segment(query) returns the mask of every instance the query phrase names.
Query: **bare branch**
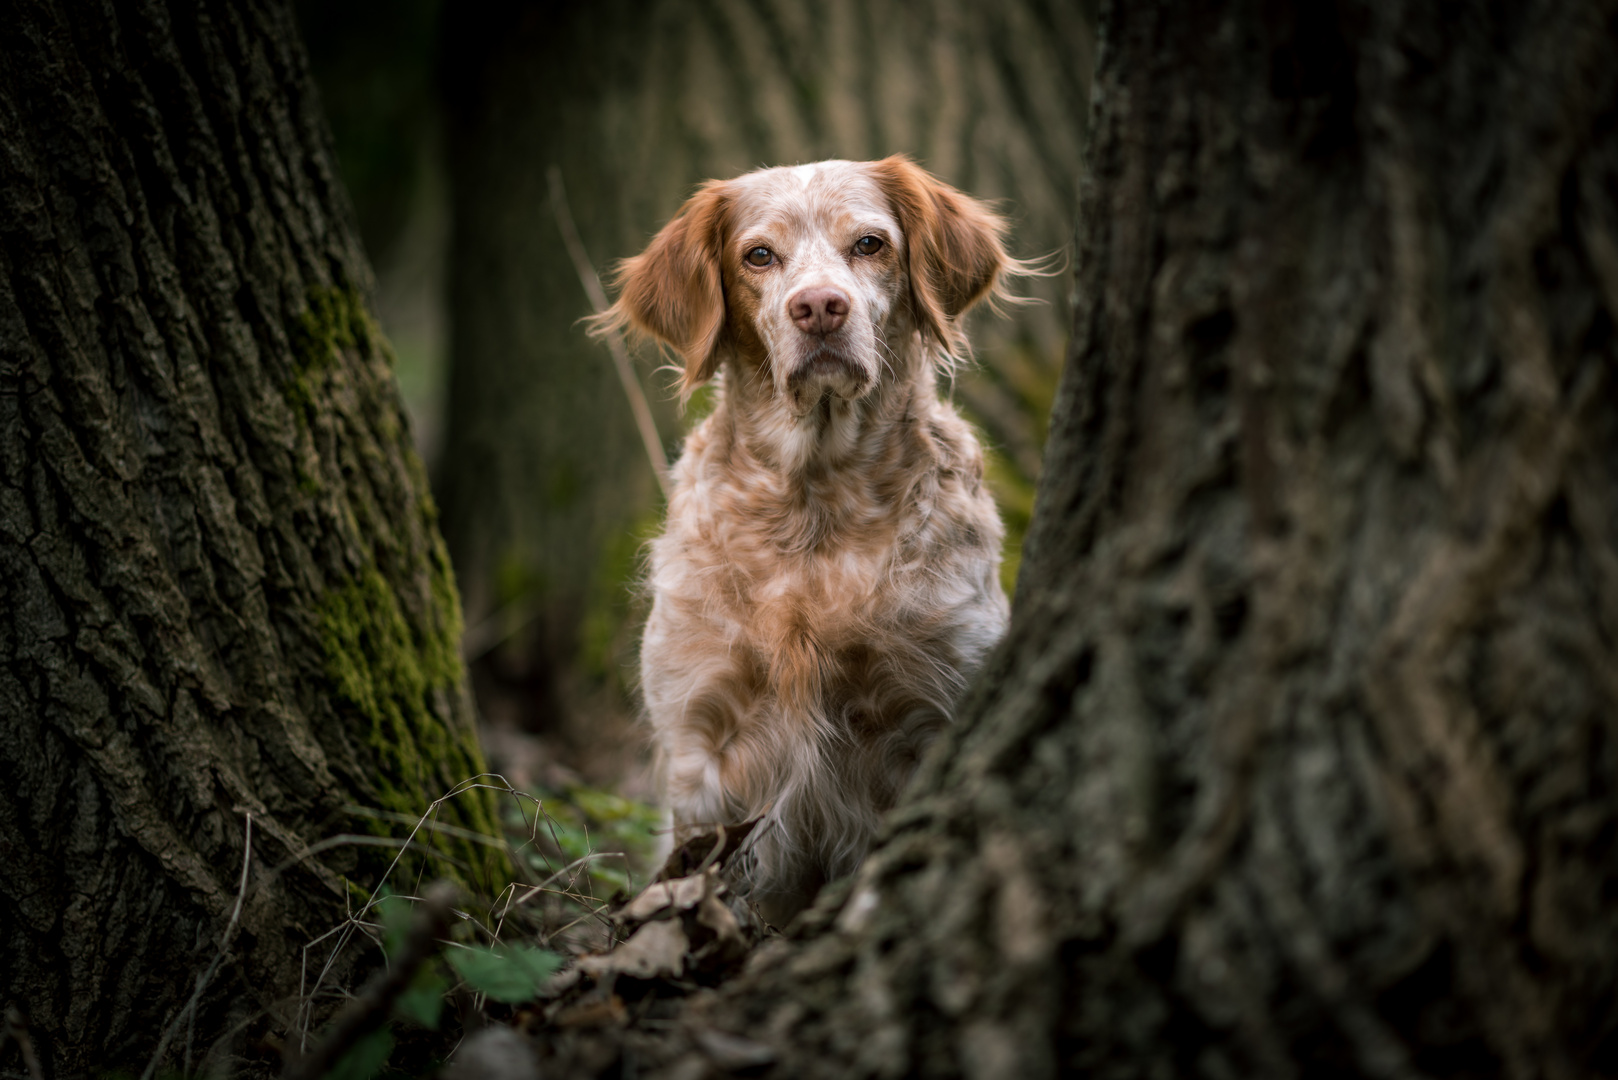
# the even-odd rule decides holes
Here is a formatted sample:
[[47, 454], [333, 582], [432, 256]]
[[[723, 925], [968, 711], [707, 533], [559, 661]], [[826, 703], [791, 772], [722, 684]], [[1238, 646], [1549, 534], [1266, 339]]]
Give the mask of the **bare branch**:
[[14, 1040], [17, 1044], [31, 1080], [43, 1080], [43, 1072], [28, 1031], [26, 1020], [22, 1013], [16, 1006], [12, 1005], [5, 1009], [3, 1032], [0, 1032], [0, 1047], [8, 1040]]
[[[621, 335], [615, 331], [607, 334], [607, 342], [616, 370], [633, 413], [649, 460], [666, 501], [671, 495], [671, 486], [668, 462], [645, 396], [636, 377]], [[552, 164], [548, 170], [551, 205], [560, 231], [581, 283], [597, 315], [605, 312], [609, 306], [604, 290], [585, 249], [570, 213], [560, 168]]]

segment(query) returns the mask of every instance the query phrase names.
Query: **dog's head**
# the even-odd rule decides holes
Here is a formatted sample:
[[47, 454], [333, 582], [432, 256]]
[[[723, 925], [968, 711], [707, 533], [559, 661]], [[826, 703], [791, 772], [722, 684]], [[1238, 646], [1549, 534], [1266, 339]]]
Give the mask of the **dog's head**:
[[893, 364], [916, 353], [904, 341], [917, 333], [934, 347], [927, 351], [946, 364], [965, 346], [958, 320], [975, 302], [996, 292], [1003, 276], [1023, 268], [1004, 249], [1005, 222], [985, 206], [933, 177], [902, 156], [875, 162], [828, 161], [810, 165], [765, 169], [702, 187], [640, 254], [618, 268], [619, 298], [594, 324], [598, 333], [613, 327], [632, 329], [673, 347], [685, 362], [682, 389], [687, 393], [712, 377], [726, 357], [762, 375], [800, 415], [829, 393], [848, 401], [868, 394]]

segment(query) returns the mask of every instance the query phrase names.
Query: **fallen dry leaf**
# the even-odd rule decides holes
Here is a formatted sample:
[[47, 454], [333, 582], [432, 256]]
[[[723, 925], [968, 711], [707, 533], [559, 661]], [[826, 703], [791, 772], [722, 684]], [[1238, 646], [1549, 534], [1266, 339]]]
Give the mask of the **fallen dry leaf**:
[[709, 830], [693, 831], [682, 835], [658, 876], [660, 880], [670, 880], [697, 874], [715, 865], [722, 867], [742, 846], [762, 820], [762, 815], [740, 824], [728, 826], [718, 825]]
[[469, 1035], [442, 1074], [444, 1080], [530, 1080], [538, 1075], [539, 1063], [532, 1043], [520, 1033], [504, 1025], [494, 1025]]
[[728, 1071], [735, 1071], [767, 1065], [775, 1061], [777, 1055], [773, 1049], [762, 1043], [715, 1029], [706, 1029], [695, 1032], [694, 1038], [699, 1047], [713, 1064]]
[[628, 902], [613, 915], [619, 922], [646, 922], [668, 909], [687, 910], [697, 905], [710, 890], [723, 888], [722, 884], [705, 873], [672, 880], [655, 882]]
[[559, 1011], [552, 1022], [558, 1027], [614, 1027], [623, 1025], [627, 1018], [627, 1012], [621, 998], [614, 994], [601, 998], [587, 1000]]
[[679, 978], [682, 972], [688, 943], [679, 921], [665, 920], [645, 924], [627, 940], [608, 953], [581, 957], [577, 962], [577, 968], [598, 981], [610, 974], [621, 974], [635, 979]]
[[733, 912], [717, 898], [717, 894], [711, 894], [704, 897], [697, 907], [696, 920], [699, 925], [713, 932], [714, 938], [712, 946], [725, 961], [738, 959], [746, 953], [750, 944]]

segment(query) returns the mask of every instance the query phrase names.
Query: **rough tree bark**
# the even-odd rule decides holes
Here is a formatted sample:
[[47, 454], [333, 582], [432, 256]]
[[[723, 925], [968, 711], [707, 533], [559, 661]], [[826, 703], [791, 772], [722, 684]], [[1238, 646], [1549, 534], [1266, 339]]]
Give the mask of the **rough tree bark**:
[[[528, 631], [473, 670], [485, 712], [566, 733], [568, 716], [586, 712], [576, 742], [600, 742], [602, 699], [589, 697], [604, 679], [622, 681], [635, 661], [621, 606], [635, 561], [632, 527], [656, 524], [656, 488], [606, 352], [574, 323], [591, 311], [548, 204], [546, 169], [561, 168], [581, 235], [600, 270], [639, 250], [702, 180], [773, 164], [907, 152], [977, 197], [1006, 200], [1020, 254], [1060, 251], [1071, 238], [1080, 158], [1091, 30], [1073, 0], [951, 0], [939, 3], [767, 0], [613, 0], [569, 7], [485, 0], [448, 10], [446, 82], [455, 209], [450, 400], [440, 490], [471, 624], [505, 605], [516, 619], [538, 612]], [[975, 337], [983, 375], [962, 380], [961, 392], [1014, 471], [1030, 481], [1038, 469], [1039, 439], [1067, 332], [1066, 282], [1053, 276], [1026, 286], [1043, 301], [982, 322]], [[671, 448], [679, 436], [667, 376], [645, 378]]]
[[[48, 1069], [58, 1075], [143, 1066], [227, 928], [252, 815], [249, 887], [232, 953], [190, 1030], [198, 1056], [237, 1013], [280, 1012], [299, 988], [301, 946], [343, 916], [346, 876], [366, 877], [373, 862], [348, 848], [298, 860], [312, 842], [349, 827], [343, 808], [353, 803], [411, 814], [481, 767], [459, 655], [459, 604], [432, 502], [400, 412], [387, 349], [365, 307], [370, 275], [328, 156], [328, 137], [287, 9], [276, 0], [136, 0], [83, 4], [15, 0], [0, 18], [0, 583], [0, 996], [25, 1010]], [[490, 830], [486, 807], [454, 807], [462, 823]], [[20, 1069], [11, 1046], [0, 1063]]]
[[851, 887], [824, 898], [807, 923], [698, 1014], [704, 1022], [775, 1045], [778, 1076], [1568, 1077], [1618, 1074], [1618, 353], [1618, 31], [1612, 2], [1153, 5], [1113, 0], [1104, 14], [1079, 250], [1079, 312], [1008, 638]]

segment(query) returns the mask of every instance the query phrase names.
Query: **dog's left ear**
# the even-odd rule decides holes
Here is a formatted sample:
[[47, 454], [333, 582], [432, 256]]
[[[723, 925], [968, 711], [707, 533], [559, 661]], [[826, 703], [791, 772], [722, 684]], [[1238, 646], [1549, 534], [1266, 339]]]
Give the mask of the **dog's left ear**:
[[984, 204], [937, 179], [901, 154], [875, 162], [872, 168], [897, 217], [903, 233], [913, 312], [918, 328], [952, 355], [965, 341], [957, 319], [984, 297], [1002, 296], [1002, 277], [1023, 272], [1023, 265], [1009, 255], [1003, 243], [1008, 223]]
[[627, 329], [670, 346], [685, 360], [681, 391], [686, 396], [716, 373], [719, 362], [718, 348], [725, 323], [725, 309], [719, 257], [726, 198], [723, 182], [710, 182], [690, 198], [672, 220], [657, 233], [643, 253], [620, 262], [615, 275], [620, 294], [610, 309], [587, 320], [594, 336]]

